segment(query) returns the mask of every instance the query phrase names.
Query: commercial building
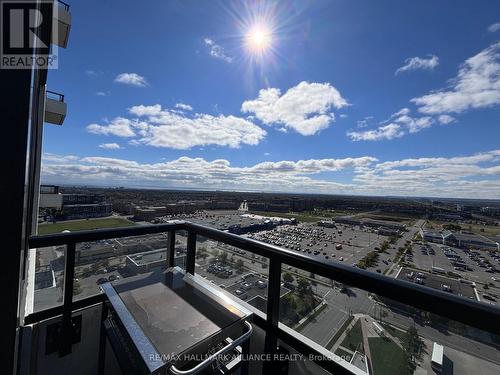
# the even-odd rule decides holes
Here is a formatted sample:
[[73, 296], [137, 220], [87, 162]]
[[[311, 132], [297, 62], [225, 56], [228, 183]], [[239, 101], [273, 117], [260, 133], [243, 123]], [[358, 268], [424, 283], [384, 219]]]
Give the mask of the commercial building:
[[438, 231], [428, 230], [421, 228], [420, 230], [420, 234], [423, 240], [426, 241], [430, 242], [443, 244], [444, 237], [442, 233]]
[[158, 217], [169, 215], [186, 214], [194, 213], [201, 208], [199, 206], [191, 202], [181, 202], [177, 203], [166, 204], [165, 206], [159, 206], [137, 207], [133, 210], [134, 218], [136, 220], [147, 221], [151, 221]]
[[[126, 265], [133, 274], [137, 274], [155, 271], [159, 270], [163, 270], [167, 268], [167, 253], [166, 249], [159, 249], [155, 250], [128, 255], [126, 258]], [[179, 252], [174, 258], [174, 266], [183, 266], [185, 263], [185, 254]]]
[[79, 219], [93, 218], [110, 216], [112, 213], [112, 204], [105, 202], [104, 196], [92, 194], [65, 194], [60, 192], [60, 187], [53, 185], [42, 185], [40, 189], [39, 209], [44, 210], [49, 210], [48, 216], [54, 216], [58, 219], [68, 220]]
[[491, 240], [484, 236], [467, 232], [454, 232], [447, 230], [439, 232], [430, 230], [420, 229], [420, 233], [423, 240], [427, 241], [455, 247], [479, 249], [500, 250], [499, 243]]
[[112, 205], [109, 203], [97, 203], [95, 204], [88, 204], [68, 205], [64, 205], [62, 211], [64, 218], [69, 220], [76, 219], [96, 218], [110, 216], [112, 213]]
[[491, 240], [481, 235], [476, 234], [467, 232], [455, 232], [453, 233], [447, 233], [444, 236], [444, 244], [463, 248], [484, 249], [495, 250], [499, 250], [499, 243]]
[[355, 217], [351, 216], [344, 216], [342, 217], [337, 217], [335, 220], [336, 223], [340, 223], [350, 225], [355, 225], [368, 227], [375, 228], [379, 230], [391, 230], [391, 234], [394, 230], [396, 234], [406, 229], [406, 225], [395, 221], [377, 220], [369, 218], [363, 218], [359, 219]]

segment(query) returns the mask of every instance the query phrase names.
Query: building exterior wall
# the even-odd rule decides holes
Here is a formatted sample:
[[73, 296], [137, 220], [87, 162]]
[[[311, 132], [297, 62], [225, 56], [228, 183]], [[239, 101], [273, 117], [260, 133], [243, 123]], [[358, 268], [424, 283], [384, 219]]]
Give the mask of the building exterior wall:
[[112, 212], [112, 205], [109, 203], [103, 203], [101, 204], [87, 204], [67, 205], [63, 205], [63, 214], [66, 219], [81, 219], [90, 218], [103, 217], [110, 216]]
[[59, 210], [62, 208], [62, 204], [63, 200], [61, 194], [47, 194], [42, 193], [40, 196], [39, 207], [42, 208], [53, 208]]

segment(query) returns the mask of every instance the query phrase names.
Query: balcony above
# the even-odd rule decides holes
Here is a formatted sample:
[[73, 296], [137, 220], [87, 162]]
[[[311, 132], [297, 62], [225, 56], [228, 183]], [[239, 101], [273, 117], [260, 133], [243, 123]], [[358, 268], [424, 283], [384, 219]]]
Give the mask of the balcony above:
[[67, 105], [64, 101], [64, 95], [50, 91], [46, 91], [46, 95], [45, 114], [44, 121], [56, 125], [62, 125], [65, 119], [67, 111]]
[[52, 43], [60, 47], [65, 48], [67, 47], [71, 26], [72, 19], [71, 14], [69, 11], [69, 5], [59, 0], [55, 0], [54, 5], [53, 16]]

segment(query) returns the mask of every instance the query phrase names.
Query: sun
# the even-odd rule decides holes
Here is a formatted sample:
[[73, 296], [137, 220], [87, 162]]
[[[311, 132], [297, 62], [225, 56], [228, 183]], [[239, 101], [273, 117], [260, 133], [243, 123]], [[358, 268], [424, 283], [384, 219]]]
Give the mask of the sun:
[[252, 52], [259, 53], [263, 53], [271, 47], [272, 39], [272, 34], [269, 28], [265, 25], [255, 25], [249, 29], [246, 35], [246, 44], [248, 49]]

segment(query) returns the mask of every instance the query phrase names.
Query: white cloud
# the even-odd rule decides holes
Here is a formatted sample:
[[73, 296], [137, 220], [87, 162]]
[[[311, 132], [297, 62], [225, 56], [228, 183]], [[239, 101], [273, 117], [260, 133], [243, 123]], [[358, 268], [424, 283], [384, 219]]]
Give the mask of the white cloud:
[[50, 153], [44, 153], [42, 157], [45, 162], [61, 163], [72, 162], [80, 159], [78, 157], [74, 155], [61, 155]]
[[347, 135], [349, 137], [354, 141], [370, 141], [389, 140], [402, 137], [405, 134], [400, 125], [392, 123], [387, 125], [381, 126], [374, 130], [360, 131], [361, 132], [354, 131], [348, 132]]
[[106, 125], [101, 125], [93, 123], [87, 126], [87, 131], [94, 134], [105, 135], [113, 135], [121, 137], [133, 137], [136, 135], [132, 121], [126, 118], [121, 117], [117, 117], [110, 122]]
[[328, 127], [330, 123], [334, 121], [335, 117], [333, 112], [331, 112], [332, 107], [338, 109], [348, 105], [347, 101], [342, 97], [339, 91], [328, 83], [310, 83], [303, 81], [296, 86], [291, 88], [282, 95], [280, 90], [276, 88], [263, 89], [259, 91], [259, 95], [257, 99], [245, 101], [242, 105], [241, 111], [245, 113], [252, 113], [265, 124], [270, 125], [282, 126], [290, 128], [303, 135], [312, 135]]
[[448, 158], [438, 157], [407, 159], [379, 163], [372, 168], [365, 168], [353, 179], [356, 183], [361, 184], [368, 188], [373, 188], [377, 186], [381, 189], [387, 190], [391, 189], [394, 193], [404, 195], [447, 196], [466, 197], [481, 197], [500, 198], [500, 181], [498, 177], [500, 173], [500, 166], [498, 165], [500, 150], [494, 150], [473, 155], [452, 157]]
[[373, 116], [367, 116], [362, 119], [363, 120], [358, 120], [357, 123], [357, 128], [365, 128], [369, 126], [374, 118]]
[[188, 111], [192, 111], [193, 109], [193, 107], [187, 104], [181, 103], [176, 103], [175, 106], [175, 108], [177, 108], [181, 110]]
[[140, 74], [134, 73], [122, 73], [118, 75], [117, 75], [114, 81], [118, 83], [120, 83], [138, 87], [145, 87], [149, 85], [145, 77], [138, 75]]
[[66, 181], [76, 182], [80, 180], [85, 181], [105, 181], [122, 185], [129, 184], [136, 184], [156, 186], [173, 186], [235, 189], [254, 190], [271, 190], [278, 191], [300, 189], [304, 191], [316, 191], [320, 189], [341, 189], [346, 192], [350, 187], [345, 184], [314, 179], [312, 176], [321, 172], [338, 172], [348, 169], [354, 169], [360, 167], [367, 167], [378, 160], [371, 157], [337, 159], [316, 159], [293, 161], [267, 162], [245, 167], [233, 167], [228, 160], [220, 159], [210, 161], [200, 158], [181, 157], [174, 160], [152, 164], [120, 159], [93, 156], [80, 158], [70, 163], [43, 162], [42, 167], [44, 180], [49, 180], [63, 176]]
[[216, 43], [215, 42], [214, 40], [209, 38], [205, 38], [204, 41], [205, 45], [209, 48], [209, 52], [211, 56], [215, 58], [220, 59], [230, 64], [233, 60], [233, 58], [227, 54], [224, 48]]
[[432, 70], [439, 65], [439, 59], [436, 55], [431, 55], [427, 58], [413, 57], [405, 60], [405, 65], [397, 69], [395, 73], [397, 75], [403, 72], [417, 70]]
[[438, 118], [439, 123], [444, 125], [449, 124], [456, 121], [457, 120], [453, 117], [449, 115], [443, 114], [445, 115], [439, 115]]
[[94, 94], [97, 96], [103, 96], [103, 97], [108, 95], [109, 93], [110, 92], [99, 91]]
[[391, 115], [390, 119], [396, 118], [402, 116], [409, 115], [410, 111], [410, 109], [408, 108], [402, 108], [402, 109], [395, 113]]
[[472, 109], [485, 108], [500, 104], [500, 42], [497, 42], [474, 56], [466, 60], [464, 64], [459, 69], [457, 77], [453, 80], [450, 88], [446, 89], [442, 89], [420, 97], [414, 98], [411, 101], [419, 107], [419, 111], [426, 114], [460, 113]]
[[130, 113], [139, 117], [146, 116], [156, 116], [161, 115], [162, 111], [162, 108], [160, 104], [155, 104], [157, 105], [151, 105], [147, 106], [143, 105], [137, 105], [127, 109]]
[[500, 30], [500, 22], [492, 24], [488, 27], [488, 31], [493, 33], [499, 30]]
[[128, 109], [129, 113], [137, 117], [131, 119], [119, 117], [104, 125], [94, 124], [87, 126], [87, 130], [92, 133], [104, 135], [111, 135], [134, 138], [130, 143], [134, 145], [147, 145], [157, 147], [164, 147], [176, 149], [189, 149], [196, 146], [212, 145], [225, 146], [237, 148], [244, 144], [249, 145], [257, 145], [266, 135], [265, 130], [245, 119], [233, 116], [214, 115], [195, 113], [189, 115], [179, 111], [163, 109], [160, 104], [148, 106], [142, 105], [134, 106]]
[[[372, 141], [389, 140], [402, 137], [404, 135], [417, 133], [424, 129], [428, 128], [437, 123], [444, 125], [455, 122], [455, 118], [448, 115], [440, 115], [436, 117], [426, 116], [418, 117], [414, 117], [410, 115], [411, 112], [409, 108], [403, 108], [391, 115], [387, 120], [380, 122], [378, 127], [375, 129], [363, 131], [351, 131], [346, 134], [354, 141]], [[373, 117], [368, 117], [357, 122], [357, 128], [366, 128]]]
[[[393, 122], [398, 124], [403, 125], [408, 129], [409, 133], [416, 133], [422, 130], [431, 126], [435, 122], [433, 118], [428, 116], [417, 118], [412, 117], [408, 114], [398, 115], [396, 114], [391, 117]], [[410, 112], [405, 112], [408, 113]]]
[[[224, 159], [217, 159], [210, 161], [200, 158], [181, 157], [177, 159], [155, 163], [141, 163], [136, 161], [92, 156], [84, 157], [44, 154], [42, 164], [42, 177], [44, 182], [89, 183], [88, 182], [113, 184], [124, 186], [178, 187], [193, 188], [272, 191], [310, 192], [378, 195], [429, 196], [488, 198], [500, 199], [500, 149], [476, 154], [450, 157], [428, 157], [386, 161], [378, 161], [375, 157], [368, 156], [338, 159], [315, 159], [292, 161], [263, 162], [254, 165], [237, 167]], [[329, 172], [327, 180], [322, 172]]]
[[113, 150], [120, 149], [122, 148], [119, 144], [115, 143], [103, 143], [105, 144], [101, 144], [98, 146], [99, 148]]
[[104, 74], [104, 72], [102, 71], [90, 70], [86, 70], [85, 73], [88, 77], [95, 78], [100, 76]]

